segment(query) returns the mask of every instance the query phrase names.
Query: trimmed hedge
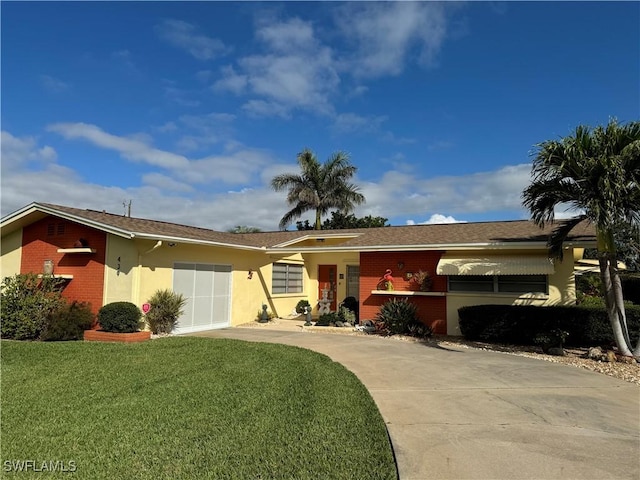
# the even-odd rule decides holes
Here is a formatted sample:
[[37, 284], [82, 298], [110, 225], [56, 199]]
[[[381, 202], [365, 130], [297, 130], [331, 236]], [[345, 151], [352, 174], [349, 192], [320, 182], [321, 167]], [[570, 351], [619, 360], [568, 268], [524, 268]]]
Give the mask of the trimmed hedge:
[[[614, 345], [611, 327], [604, 308], [600, 307], [572, 306], [548, 306], [479, 305], [463, 307], [458, 310], [460, 329], [465, 338], [471, 340], [524, 345], [534, 345], [536, 336], [547, 335], [558, 329], [569, 333], [564, 345], [573, 346]], [[640, 306], [631, 306], [626, 308], [627, 321], [632, 341], [634, 345], [640, 335]]]
[[113, 302], [102, 307], [98, 313], [98, 321], [103, 331], [121, 333], [132, 333], [141, 329], [141, 317], [142, 313], [136, 305], [130, 302]]

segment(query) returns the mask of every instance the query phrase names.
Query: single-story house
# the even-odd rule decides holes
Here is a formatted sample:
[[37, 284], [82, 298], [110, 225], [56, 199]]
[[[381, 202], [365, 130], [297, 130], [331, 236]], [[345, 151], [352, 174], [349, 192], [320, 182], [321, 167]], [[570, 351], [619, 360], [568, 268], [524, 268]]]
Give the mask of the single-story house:
[[[585, 223], [576, 228], [565, 246], [564, 262], [549, 259], [546, 244], [552, 225], [542, 230], [529, 220], [401, 226], [361, 229], [309, 231], [286, 231], [238, 234], [43, 203], [33, 203], [3, 218], [0, 223], [1, 243], [0, 269], [2, 278], [19, 273], [50, 273], [66, 280], [64, 295], [71, 299], [90, 302], [94, 311], [113, 301], [129, 301], [141, 306], [159, 289], [172, 289], [188, 298], [186, 310], [179, 323], [178, 333], [183, 333], [237, 325], [254, 320], [264, 303], [277, 316], [290, 315], [300, 300], [307, 300], [316, 308], [324, 293], [333, 312], [344, 298], [351, 296], [358, 300], [361, 320], [374, 318], [380, 306], [390, 298], [407, 298], [416, 303], [422, 321], [440, 334], [460, 335], [457, 310], [462, 306], [493, 303], [546, 305], [575, 303], [574, 259], [581, 259], [583, 248], [595, 246], [594, 229]], [[429, 291], [417, 291], [411, 276], [421, 270], [429, 272], [432, 280]], [[393, 290], [387, 290], [381, 281], [388, 269], [392, 277]]]

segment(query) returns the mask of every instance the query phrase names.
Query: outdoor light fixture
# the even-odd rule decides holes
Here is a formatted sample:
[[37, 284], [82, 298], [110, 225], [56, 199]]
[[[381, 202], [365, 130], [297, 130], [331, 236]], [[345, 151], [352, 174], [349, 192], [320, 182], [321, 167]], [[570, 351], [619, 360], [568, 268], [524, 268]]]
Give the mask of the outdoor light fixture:
[[400, 261], [397, 264], [398, 269], [401, 270], [404, 268], [404, 262]]
[[46, 275], [53, 275], [54, 268], [54, 264], [53, 260], [45, 260], [44, 262], [43, 269], [43, 273]]

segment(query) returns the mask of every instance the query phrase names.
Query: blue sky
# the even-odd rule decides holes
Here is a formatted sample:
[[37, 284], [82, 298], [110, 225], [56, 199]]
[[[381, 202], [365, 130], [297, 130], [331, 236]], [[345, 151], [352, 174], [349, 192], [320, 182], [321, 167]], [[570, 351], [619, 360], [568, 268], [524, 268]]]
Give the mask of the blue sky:
[[567, 135], [579, 124], [596, 126], [616, 116], [622, 123], [640, 118], [640, 4], [636, 2], [399, 2], [395, 3], [103, 2], [2, 2], [1, 207], [3, 216], [34, 201], [124, 213], [123, 202], [132, 200], [132, 215], [225, 230], [239, 224], [275, 230], [287, 207], [283, 194], [270, 191], [269, 180], [280, 172], [297, 172], [296, 153], [309, 146], [322, 161], [337, 149], [348, 152], [358, 169], [356, 182], [368, 200], [355, 214], [385, 216], [395, 225], [450, 220], [473, 221], [527, 218], [519, 196], [530, 180], [531, 153], [538, 142]]

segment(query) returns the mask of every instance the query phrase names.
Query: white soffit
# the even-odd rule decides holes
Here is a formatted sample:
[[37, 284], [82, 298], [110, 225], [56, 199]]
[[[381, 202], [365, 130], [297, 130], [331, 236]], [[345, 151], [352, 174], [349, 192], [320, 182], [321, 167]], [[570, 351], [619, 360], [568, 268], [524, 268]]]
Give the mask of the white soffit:
[[554, 273], [554, 267], [552, 259], [545, 256], [513, 255], [494, 255], [483, 257], [474, 257], [451, 255], [444, 254], [438, 263], [436, 273], [440, 275], [549, 275]]

